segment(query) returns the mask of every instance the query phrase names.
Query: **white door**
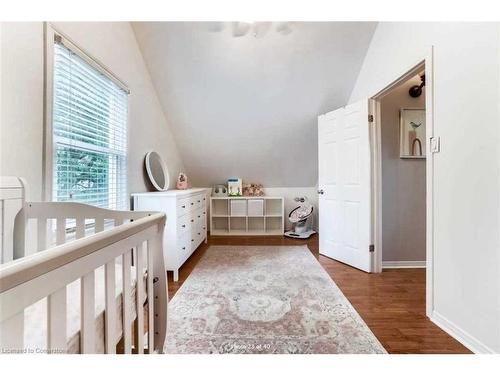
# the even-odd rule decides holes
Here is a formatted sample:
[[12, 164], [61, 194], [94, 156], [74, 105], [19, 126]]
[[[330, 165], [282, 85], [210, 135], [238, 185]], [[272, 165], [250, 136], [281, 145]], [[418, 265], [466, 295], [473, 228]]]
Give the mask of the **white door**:
[[320, 254], [327, 256], [367, 272], [372, 272], [371, 231], [371, 174], [369, 114], [369, 105], [368, 100], [363, 100], [318, 117], [319, 187], [319, 228]]

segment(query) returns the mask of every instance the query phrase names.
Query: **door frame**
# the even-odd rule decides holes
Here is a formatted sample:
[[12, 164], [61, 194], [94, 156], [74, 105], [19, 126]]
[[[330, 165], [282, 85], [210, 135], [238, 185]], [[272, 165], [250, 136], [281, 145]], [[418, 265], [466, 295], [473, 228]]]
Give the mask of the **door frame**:
[[372, 231], [374, 247], [373, 272], [382, 273], [382, 255], [383, 251], [382, 232], [382, 168], [381, 145], [381, 120], [380, 101], [383, 96], [396, 87], [419, 72], [425, 69], [426, 81], [426, 143], [427, 147], [426, 164], [426, 315], [431, 318], [434, 305], [434, 269], [433, 265], [434, 255], [434, 154], [431, 150], [430, 143], [431, 138], [435, 137], [434, 126], [434, 72], [433, 65], [434, 47], [430, 47], [427, 55], [371, 97], [370, 104], [370, 112], [373, 116], [373, 125], [371, 131], [372, 177]]

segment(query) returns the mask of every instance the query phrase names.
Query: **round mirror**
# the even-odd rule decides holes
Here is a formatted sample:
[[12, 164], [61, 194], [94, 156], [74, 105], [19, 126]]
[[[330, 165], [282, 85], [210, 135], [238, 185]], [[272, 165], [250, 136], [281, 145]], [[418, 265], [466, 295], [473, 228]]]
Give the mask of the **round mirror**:
[[157, 152], [152, 151], [147, 153], [145, 159], [145, 164], [148, 175], [151, 182], [155, 188], [159, 191], [163, 191], [168, 190], [169, 184], [169, 177], [168, 170], [166, 166], [163, 162], [160, 156]]

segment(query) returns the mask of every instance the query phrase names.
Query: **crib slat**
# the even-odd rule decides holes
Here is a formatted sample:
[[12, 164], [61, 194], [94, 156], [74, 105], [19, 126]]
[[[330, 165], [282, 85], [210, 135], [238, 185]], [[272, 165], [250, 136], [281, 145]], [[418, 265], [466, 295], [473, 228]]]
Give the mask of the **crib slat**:
[[80, 348], [82, 353], [95, 353], [95, 277], [94, 275], [95, 271], [92, 271], [81, 278], [81, 330], [80, 334], [81, 344]]
[[[164, 273], [164, 255], [162, 251], [162, 231], [160, 230], [156, 235], [148, 240], [148, 246], [150, 246], [153, 259], [153, 270], [154, 308], [154, 346], [155, 350], [162, 351], [165, 338], [167, 319], [168, 287], [166, 278], [160, 276], [160, 274]], [[158, 228], [164, 227], [164, 223], [163, 225]]]
[[130, 250], [123, 254], [122, 259], [123, 271], [122, 277], [123, 285], [122, 289], [123, 307], [123, 334], [124, 354], [131, 354], [131, 270], [131, 252]]
[[95, 233], [102, 232], [104, 229], [104, 219], [102, 218], [96, 218], [95, 221]]
[[143, 261], [145, 242], [141, 245], [137, 246], [136, 251], [136, 295], [137, 317], [137, 349], [138, 354], [144, 354], [144, 317], [143, 302], [144, 298], [143, 281]]
[[47, 346], [49, 350], [59, 349], [60, 350], [65, 350], [67, 342], [66, 335], [66, 321], [67, 297], [66, 286], [51, 294], [47, 298]]
[[85, 235], [85, 218], [81, 217], [77, 217], [79, 218], [76, 218], [76, 231], [75, 235], [76, 239], [83, 238]]
[[37, 219], [37, 245], [38, 243], [37, 251], [42, 251], [47, 249], [47, 219], [41, 217]]
[[57, 218], [57, 222], [56, 243], [57, 245], [64, 244], [66, 239], [66, 218]]
[[23, 310], [10, 318], [0, 323], [0, 348], [4, 350], [18, 350], [23, 349], [24, 343], [24, 310]]
[[154, 302], [153, 279], [153, 256], [151, 248], [150, 241], [147, 241], [147, 290], [148, 312], [148, 348], [149, 354], [154, 354]]
[[115, 259], [105, 264], [105, 304], [106, 302], [105, 311], [105, 337], [106, 353], [111, 354], [115, 354], [116, 350], [116, 335], [115, 331], [116, 325], [116, 304], [115, 281]]

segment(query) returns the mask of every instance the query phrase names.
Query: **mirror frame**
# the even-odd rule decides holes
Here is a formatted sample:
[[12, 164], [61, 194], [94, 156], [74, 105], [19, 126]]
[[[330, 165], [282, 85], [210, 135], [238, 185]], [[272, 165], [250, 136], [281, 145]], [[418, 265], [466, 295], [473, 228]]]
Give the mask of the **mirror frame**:
[[[170, 178], [168, 169], [166, 165], [161, 157], [158, 153], [154, 151], [151, 151], [146, 154], [145, 159], [145, 165], [148, 176], [150, 181], [155, 188], [159, 191], [167, 191], [169, 187], [170, 183]], [[155, 181], [150, 165], [150, 159], [153, 154], [157, 155], [164, 174], [165, 183], [163, 187], [160, 187], [156, 181]]]

